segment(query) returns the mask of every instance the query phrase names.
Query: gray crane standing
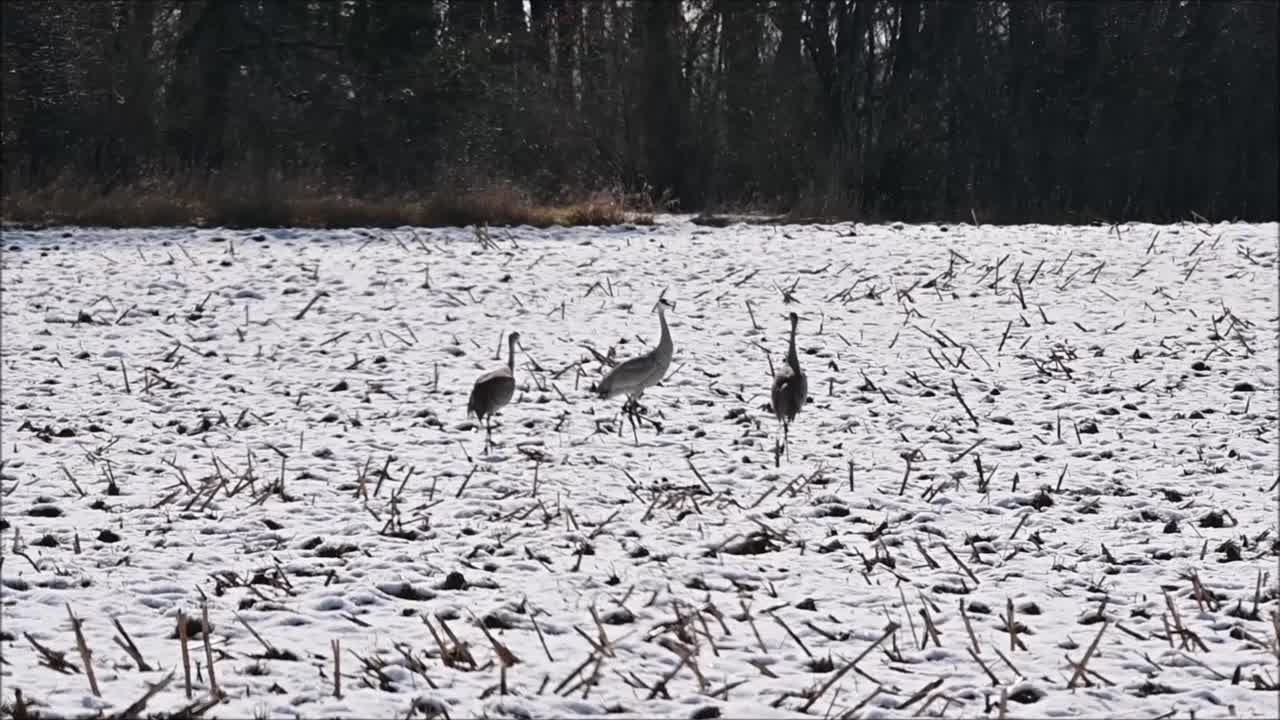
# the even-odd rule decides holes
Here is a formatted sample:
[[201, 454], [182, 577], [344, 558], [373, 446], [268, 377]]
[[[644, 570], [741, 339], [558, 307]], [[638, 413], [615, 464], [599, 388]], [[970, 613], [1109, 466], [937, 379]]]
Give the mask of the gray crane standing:
[[661, 331], [661, 335], [657, 347], [644, 354], [627, 360], [617, 365], [597, 386], [596, 391], [601, 398], [609, 398], [625, 393], [628, 398], [622, 409], [630, 422], [636, 439], [637, 419], [640, 413], [639, 400], [645, 389], [660, 382], [668, 370], [673, 354], [673, 344], [665, 317], [664, 307], [673, 307], [669, 301], [659, 298], [657, 306]]
[[482, 375], [477, 379], [469, 396], [467, 408], [468, 416], [475, 414], [485, 425], [486, 436], [485, 453], [491, 447], [492, 421], [493, 415], [503, 408], [513, 397], [515, 387], [514, 374], [514, 351], [520, 337], [518, 332], [512, 332], [508, 339], [508, 361], [507, 366], [490, 371]]
[[794, 311], [789, 314], [790, 326], [789, 346], [785, 366], [774, 376], [772, 392], [772, 404], [775, 415], [782, 425], [783, 437], [781, 446], [775, 446], [775, 466], [779, 465], [782, 452], [786, 451], [789, 459], [789, 425], [807, 401], [807, 380], [799, 364], [796, 348], [796, 335], [799, 317]]

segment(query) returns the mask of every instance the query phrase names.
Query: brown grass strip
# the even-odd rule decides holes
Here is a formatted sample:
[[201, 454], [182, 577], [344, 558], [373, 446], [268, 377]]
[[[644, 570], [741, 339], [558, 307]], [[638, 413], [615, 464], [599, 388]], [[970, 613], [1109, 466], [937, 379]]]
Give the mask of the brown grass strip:
[[252, 194], [242, 189], [243, 183], [197, 186], [161, 179], [140, 187], [119, 188], [105, 193], [86, 184], [67, 182], [38, 189], [7, 193], [1, 213], [5, 222], [31, 226], [68, 225], [117, 227], [184, 226], [243, 228], [274, 227], [345, 228], [356, 227], [395, 228], [405, 226], [445, 227], [530, 225], [534, 227], [635, 224], [653, 224], [652, 214], [631, 210], [623, 198], [602, 193], [567, 203], [542, 203], [511, 185], [497, 185], [486, 189], [421, 195], [410, 194], [374, 198], [311, 190], [297, 186], [280, 186], [270, 195]]

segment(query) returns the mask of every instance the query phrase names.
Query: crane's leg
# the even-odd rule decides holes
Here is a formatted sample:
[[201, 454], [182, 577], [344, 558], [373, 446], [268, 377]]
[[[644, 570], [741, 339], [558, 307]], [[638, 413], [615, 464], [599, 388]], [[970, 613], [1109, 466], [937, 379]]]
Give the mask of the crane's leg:
[[[644, 390], [642, 387], [635, 397], [635, 401], [633, 409], [636, 426], [640, 425], [642, 421], [646, 421], [653, 425], [654, 429], [660, 433], [660, 426], [653, 420], [646, 415], [646, 409], [640, 405], [640, 400], [643, 394]], [[638, 437], [635, 442], [638, 446]]]
[[[633, 431], [633, 440], [638, 446], [637, 416], [638, 418], [638, 395], [634, 396], [629, 395], [627, 403], [624, 406], [624, 412]], [[618, 429], [621, 436], [621, 424]]]
[[[629, 417], [629, 414], [631, 399], [629, 395], [621, 408], [621, 415], [624, 417]], [[622, 426], [620, 421], [618, 424], [618, 434], [620, 438], [622, 435]]]
[[489, 452], [491, 448], [492, 420], [492, 413], [486, 419], [486, 437], [484, 449], [485, 454]]
[[789, 462], [790, 462], [789, 447], [789, 421], [783, 421], [783, 447]]
[[[775, 446], [773, 452], [775, 459], [775, 468], [780, 467], [780, 461], [782, 453], [782, 448], [779, 434], [775, 434]], [[779, 420], [779, 425], [783, 426], [783, 421]]]

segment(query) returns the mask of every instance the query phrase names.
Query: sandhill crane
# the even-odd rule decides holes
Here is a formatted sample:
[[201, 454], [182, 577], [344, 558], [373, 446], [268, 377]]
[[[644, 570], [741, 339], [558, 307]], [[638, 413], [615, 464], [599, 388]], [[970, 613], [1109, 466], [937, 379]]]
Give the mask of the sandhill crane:
[[773, 380], [772, 397], [772, 404], [775, 415], [782, 425], [783, 435], [782, 447], [775, 449], [775, 465], [779, 464], [782, 450], [787, 449], [789, 454], [788, 442], [789, 438], [789, 425], [796, 415], [801, 410], [807, 399], [807, 380], [799, 364], [796, 348], [796, 332], [800, 317], [794, 312], [789, 313], [790, 327], [789, 347], [785, 366], [777, 372]]
[[486, 453], [491, 446], [492, 421], [493, 415], [500, 410], [511, 400], [515, 390], [514, 371], [514, 351], [520, 337], [518, 332], [512, 332], [508, 339], [509, 352], [507, 366], [496, 369], [483, 374], [476, 381], [468, 399], [467, 412], [468, 416], [473, 414], [485, 424], [486, 438], [485, 449]]
[[634, 437], [636, 430], [636, 419], [639, 414], [639, 399], [645, 389], [660, 382], [668, 370], [673, 354], [673, 344], [665, 317], [664, 307], [675, 307], [668, 301], [659, 297], [657, 308], [661, 331], [658, 345], [647, 353], [627, 360], [617, 365], [597, 386], [596, 393], [603, 398], [610, 398], [625, 393], [629, 399], [623, 404], [623, 410], [632, 425]]

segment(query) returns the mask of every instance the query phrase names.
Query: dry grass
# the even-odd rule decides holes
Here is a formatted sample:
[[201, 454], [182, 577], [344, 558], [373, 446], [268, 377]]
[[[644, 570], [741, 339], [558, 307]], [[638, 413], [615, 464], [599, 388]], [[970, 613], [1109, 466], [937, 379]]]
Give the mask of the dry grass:
[[651, 214], [633, 211], [621, 197], [598, 194], [582, 200], [550, 205], [535, 202], [528, 194], [507, 185], [452, 194], [409, 195], [372, 199], [292, 187], [274, 188], [270, 195], [237, 189], [194, 191], [173, 187], [120, 188], [105, 193], [64, 181], [43, 189], [5, 194], [0, 215], [5, 223], [40, 226], [65, 225], [120, 227], [168, 226], [279, 227], [393, 227], [406, 226], [529, 225], [538, 227], [583, 225], [652, 224]]

